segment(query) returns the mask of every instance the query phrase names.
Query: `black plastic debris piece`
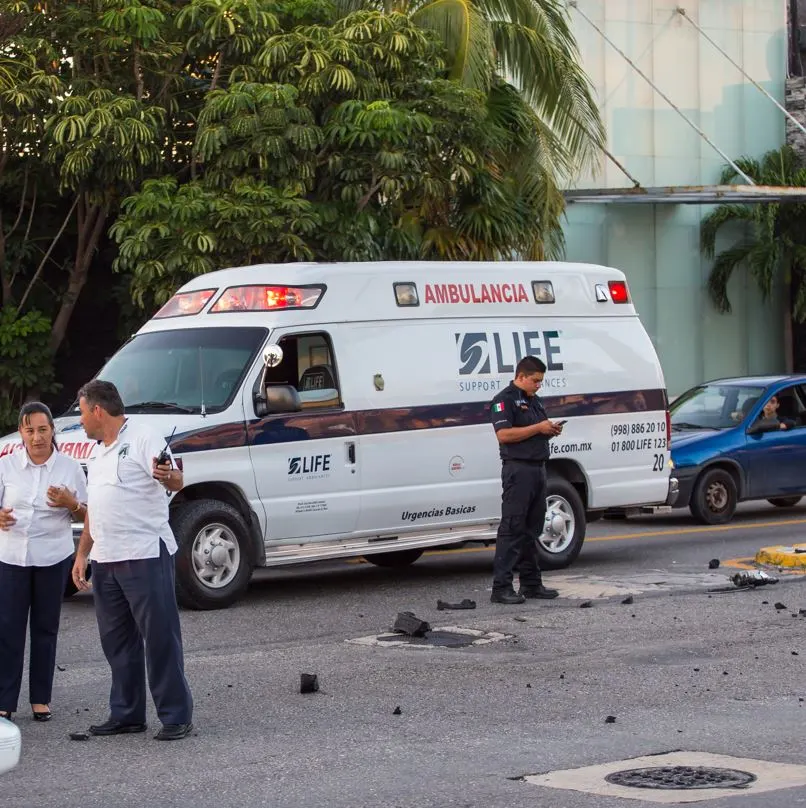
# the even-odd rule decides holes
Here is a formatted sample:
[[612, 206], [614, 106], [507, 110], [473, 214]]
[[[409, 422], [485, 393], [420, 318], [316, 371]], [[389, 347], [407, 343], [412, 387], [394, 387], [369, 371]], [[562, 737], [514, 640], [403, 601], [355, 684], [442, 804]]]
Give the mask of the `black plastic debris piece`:
[[527, 689], [531, 689], [531, 687], [532, 687], [530, 683], [527, 683], [526, 686]]
[[527, 622], [527, 618], [522, 616], [515, 616], [513, 619], [518, 622]]
[[765, 600], [760, 603], [763, 605], [768, 605], [769, 603], [769, 601]]
[[560, 679], [563, 680], [565, 679], [565, 674], [563, 673], [560, 675]]
[[401, 715], [402, 713], [401, 707], [400, 706], [396, 706], [396, 707], [393, 711], [393, 715]]
[[723, 675], [727, 676], [728, 674], [728, 672], [727, 671], [723, 671]]
[[90, 736], [87, 732], [70, 732], [69, 735], [70, 739], [74, 741], [85, 741], [89, 740]]
[[62, 672], [66, 671], [66, 668], [64, 666], [57, 664], [56, 667], [58, 671]]
[[408, 611], [399, 613], [392, 630], [397, 633], [401, 633], [416, 637], [423, 636], [432, 629], [429, 623], [415, 616], [413, 612]]
[[585, 601], [580, 604], [579, 608], [591, 608], [593, 605], [592, 601]]
[[468, 610], [476, 608], [476, 601], [466, 598], [457, 603], [451, 603], [440, 600], [437, 601], [437, 610]]
[[790, 653], [794, 656], [799, 656], [799, 652], [797, 651], [793, 651]]
[[778, 578], [767, 573], [761, 570], [743, 570], [730, 576], [729, 579], [736, 588], [753, 588], [768, 585], [773, 585], [778, 583]]
[[300, 694], [313, 693], [319, 690], [318, 676], [315, 674], [301, 673], [300, 690]]
[[616, 717], [612, 715], [608, 715], [605, 720], [605, 723], [609, 724], [613, 724], [616, 723]]
[[719, 568], [720, 564], [720, 560], [715, 558], [710, 560], [708, 566], [709, 569], [715, 569]]
[[806, 608], [800, 608], [798, 614], [801, 616], [806, 617]]
[[774, 605], [774, 608], [779, 611], [787, 609], [786, 605], [780, 602], [776, 602]]
[[693, 668], [694, 672], [700, 672], [700, 668]]
[[634, 603], [634, 599], [633, 595], [628, 595], [628, 596], [624, 598], [621, 602], [622, 605], [630, 605]]

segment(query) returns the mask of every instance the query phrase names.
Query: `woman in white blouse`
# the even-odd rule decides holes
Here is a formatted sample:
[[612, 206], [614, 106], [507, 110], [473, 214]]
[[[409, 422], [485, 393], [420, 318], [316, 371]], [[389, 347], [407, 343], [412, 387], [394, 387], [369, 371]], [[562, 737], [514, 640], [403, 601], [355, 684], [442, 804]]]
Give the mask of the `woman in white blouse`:
[[22, 681], [27, 626], [30, 616], [30, 655], [29, 692], [34, 720], [46, 721], [51, 718], [50, 706], [61, 605], [74, 551], [71, 522], [84, 520], [87, 496], [85, 475], [79, 463], [57, 451], [53, 418], [47, 406], [39, 402], [29, 402], [21, 408], [18, 427], [24, 447], [0, 459], [0, 661], [0, 717], [9, 719], [16, 710]]

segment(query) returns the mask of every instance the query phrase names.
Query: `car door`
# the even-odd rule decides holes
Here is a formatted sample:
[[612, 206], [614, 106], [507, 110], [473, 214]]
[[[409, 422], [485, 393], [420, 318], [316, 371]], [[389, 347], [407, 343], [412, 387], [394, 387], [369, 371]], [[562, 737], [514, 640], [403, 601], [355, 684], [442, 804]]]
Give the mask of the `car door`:
[[792, 385], [774, 393], [766, 393], [760, 403], [763, 407], [775, 394], [779, 401], [778, 417], [791, 423], [790, 429], [756, 432], [753, 427], [758, 424], [758, 417], [747, 427], [747, 445], [748, 487], [750, 498], [760, 499], [800, 494], [806, 492], [806, 391], [802, 385]]
[[[284, 350], [281, 364], [267, 371], [267, 384], [290, 384], [298, 390], [302, 406], [301, 412], [273, 413], [261, 418], [256, 415], [253, 401], [245, 405], [251, 408], [252, 419], [248, 427], [248, 438], [258, 494], [266, 512], [267, 528], [266, 543], [299, 543], [299, 539], [321, 540], [351, 534], [356, 528], [360, 510], [360, 478], [357, 465], [357, 439], [354, 415], [345, 411], [342, 402], [333, 341], [325, 330], [307, 331], [283, 329], [275, 333], [275, 340]], [[254, 381], [256, 390], [260, 376], [256, 374]]]

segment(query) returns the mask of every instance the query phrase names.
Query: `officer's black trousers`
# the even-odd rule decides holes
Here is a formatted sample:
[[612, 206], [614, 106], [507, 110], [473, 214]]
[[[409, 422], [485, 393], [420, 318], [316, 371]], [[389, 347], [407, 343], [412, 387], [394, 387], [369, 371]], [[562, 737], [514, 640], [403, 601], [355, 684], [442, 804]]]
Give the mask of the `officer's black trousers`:
[[546, 508], [546, 470], [543, 464], [532, 464], [516, 461], [504, 461], [502, 468], [502, 516], [497, 535], [494, 563], [493, 590], [498, 592], [511, 590], [515, 569], [519, 574], [521, 588], [532, 588], [541, 585], [542, 578], [538, 560], [538, 540], [543, 531]]
[[188, 724], [192, 720], [193, 699], [185, 676], [180, 622], [174, 587], [175, 577], [174, 560], [160, 539], [160, 557], [109, 563], [92, 562], [94, 598], [102, 647], [111, 669], [110, 717], [125, 724], [146, 723], [146, 672], [158, 715], [163, 724]]

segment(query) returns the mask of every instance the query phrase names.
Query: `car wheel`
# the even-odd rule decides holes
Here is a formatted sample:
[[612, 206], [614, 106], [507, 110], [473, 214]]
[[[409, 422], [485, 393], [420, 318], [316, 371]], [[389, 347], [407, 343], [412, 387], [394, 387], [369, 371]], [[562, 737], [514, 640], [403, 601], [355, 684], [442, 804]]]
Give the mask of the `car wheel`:
[[586, 518], [584, 505], [576, 488], [563, 478], [550, 478], [547, 487], [547, 508], [543, 534], [539, 537], [538, 546], [539, 563], [543, 569], [553, 570], [569, 567], [581, 552], [586, 530]]
[[690, 510], [695, 519], [706, 524], [722, 524], [730, 521], [736, 510], [738, 498], [737, 487], [733, 476], [727, 471], [723, 469], [713, 469], [702, 474], [695, 485], [690, 504]]
[[790, 508], [795, 506], [801, 501], [802, 497], [798, 496], [791, 496], [789, 497], [777, 497], [768, 499], [768, 502], [774, 506], [781, 508]]
[[399, 551], [371, 554], [364, 556], [365, 560], [377, 566], [385, 568], [400, 568], [408, 566], [414, 563], [420, 558], [424, 551], [423, 549], [409, 549]]
[[249, 530], [241, 514], [229, 504], [214, 500], [196, 500], [180, 505], [170, 519], [179, 548], [176, 555], [176, 589], [179, 603], [186, 608], [205, 610], [226, 608], [236, 601], [247, 588], [252, 570], [249, 548]]

